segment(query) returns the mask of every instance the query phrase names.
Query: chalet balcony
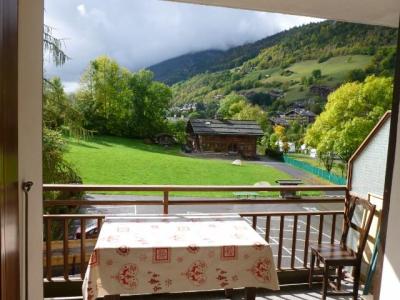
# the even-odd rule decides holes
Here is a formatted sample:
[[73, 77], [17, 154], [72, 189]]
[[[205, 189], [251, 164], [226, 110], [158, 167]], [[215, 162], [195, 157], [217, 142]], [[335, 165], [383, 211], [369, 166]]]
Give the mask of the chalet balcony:
[[[44, 208], [49, 212], [43, 215], [44, 229], [43, 258], [44, 277], [44, 293], [47, 298], [81, 297], [82, 283], [91, 253], [96, 243], [98, 233], [102, 226], [105, 216], [118, 208], [129, 214], [141, 213], [139, 208], [145, 208], [144, 213], [172, 214], [193, 212], [198, 213], [237, 213], [249, 223], [271, 246], [281, 288], [281, 292], [258, 291], [256, 296], [262, 299], [321, 299], [320, 286], [316, 283], [313, 290], [309, 290], [307, 285], [310, 260], [310, 243], [339, 243], [345, 210], [346, 198], [348, 194], [346, 186], [331, 185], [323, 186], [166, 186], [115, 186], [93, 185], [44, 185], [44, 192], [59, 193], [67, 196], [61, 200], [44, 200]], [[220, 291], [169, 295], [132, 296], [130, 299], [224, 299], [224, 293]], [[181, 196], [198, 192], [218, 192], [233, 196], [213, 198]], [[104, 192], [121, 193], [136, 193], [151, 192], [153, 196], [132, 196], [127, 195], [102, 198], [99, 194]], [[83, 198], [76, 200], [70, 199], [72, 194], [84, 193]], [[236, 291], [233, 299], [240, 299], [243, 295], [242, 291]], [[68, 213], [51, 213], [59, 210], [63, 208]], [[366, 249], [367, 257], [372, 250]], [[96, 195], [90, 198], [86, 195]]]

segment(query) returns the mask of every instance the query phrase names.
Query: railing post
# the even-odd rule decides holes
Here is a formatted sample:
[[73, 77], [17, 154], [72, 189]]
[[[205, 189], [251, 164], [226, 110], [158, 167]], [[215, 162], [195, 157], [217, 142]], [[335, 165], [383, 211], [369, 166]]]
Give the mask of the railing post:
[[63, 264], [64, 278], [65, 280], [69, 280], [68, 266], [69, 260], [68, 262], [69, 254], [69, 245], [68, 234], [69, 236], [68, 229], [68, 224], [69, 226], [68, 220], [69, 222], [68, 218], [65, 218], [63, 221], [64, 232], [63, 241], [63, 258], [64, 262]]
[[52, 238], [51, 224], [51, 218], [47, 218], [46, 221], [47, 221], [46, 224], [46, 276], [48, 281], [51, 281], [52, 279], [52, 246], [51, 242]]
[[169, 212], [169, 193], [168, 191], [164, 191], [163, 204], [163, 212], [164, 214], [168, 214]]
[[85, 262], [86, 256], [86, 219], [82, 218], [80, 219], [81, 229], [81, 235], [80, 246], [81, 250], [80, 257], [80, 271], [81, 279], [83, 279], [85, 274], [84, 271], [85, 271], [86, 261]]

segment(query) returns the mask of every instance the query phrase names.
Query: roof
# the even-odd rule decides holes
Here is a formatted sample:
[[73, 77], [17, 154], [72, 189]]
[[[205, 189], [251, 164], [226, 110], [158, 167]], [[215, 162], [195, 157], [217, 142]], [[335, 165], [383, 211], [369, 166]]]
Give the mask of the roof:
[[256, 121], [225, 120], [207, 119], [193, 119], [188, 122], [192, 127], [194, 133], [201, 135], [236, 135], [257, 136], [261, 136], [264, 134], [261, 128]]
[[284, 126], [288, 126], [289, 124], [289, 123], [285, 118], [279, 117], [272, 117], [269, 119], [272, 123]]
[[285, 115], [288, 115], [293, 113], [303, 116], [314, 117], [317, 115], [312, 112], [305, 109], [301, 109], [295, 108], [297, 109], [293, 109], [285, 113]]
[[169, 0], [171, 1], [193, 3], [225, 7], [236, 8], [251, 10], [281, 13], [295, 15], [307, 16], [333, 20], [374, 25], [379, 25], [393, 27], [399, 27], [400, 0], [336, 0], [332, 1], [310, 0], [216, 0]]

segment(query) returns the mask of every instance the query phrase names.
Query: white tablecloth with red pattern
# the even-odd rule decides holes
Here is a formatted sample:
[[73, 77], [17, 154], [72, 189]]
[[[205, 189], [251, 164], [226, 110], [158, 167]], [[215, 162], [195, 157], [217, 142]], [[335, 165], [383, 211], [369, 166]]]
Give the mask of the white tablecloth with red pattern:
[[83, 289], [84, 299], [91, 300], [105, 295], [122, 294], [134, 294], [165, 293], [249, 287], [259, 287], [275, 290], [280, 289], [271, 249], [268, 243], [256, 233], [250, 225], [238, 215], [149, 215], [133, 217], [106, 217], [84, 278]]

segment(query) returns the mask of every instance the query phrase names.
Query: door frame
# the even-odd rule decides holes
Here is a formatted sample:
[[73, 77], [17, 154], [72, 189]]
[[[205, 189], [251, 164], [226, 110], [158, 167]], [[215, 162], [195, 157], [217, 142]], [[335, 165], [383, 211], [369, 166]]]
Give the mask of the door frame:
[[20, 274], [19, 209], [18, 156], [18, 0], [0, 0], [0, 170], [0, 254], [1, 258], [0, 263], [0, 300], [20, 299]]

